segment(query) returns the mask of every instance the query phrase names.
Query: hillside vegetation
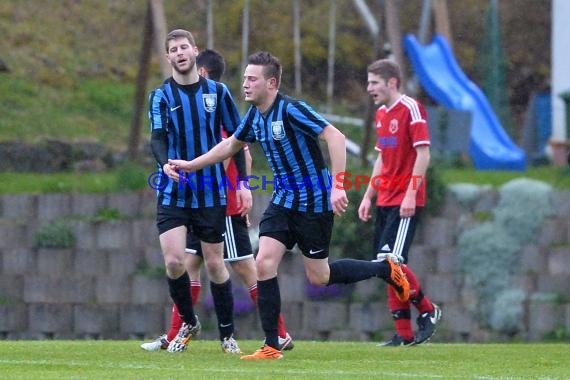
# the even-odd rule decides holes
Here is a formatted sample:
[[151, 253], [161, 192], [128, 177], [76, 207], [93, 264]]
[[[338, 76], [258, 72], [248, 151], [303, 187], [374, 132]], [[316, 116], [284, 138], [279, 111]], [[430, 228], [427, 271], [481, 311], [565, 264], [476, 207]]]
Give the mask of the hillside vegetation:
[[0, 33], [3, 37], [0, 42], [2, 58], [9, 70], [0, 74], [0, 141], [18, 140], [26, 142], [38, 142], [47, 138], [67, 140], [84, 139], [93, 139], [121, 147], [125, 145], [132, 113], [134, 89], [133, 85], [137, 67], [137, 52], [140, 48], [140, 34], [144, 10], [143, 2], [60, 1], [40, 2], [26, 0], [22, 1], [4, 1], [0, 3]]
[[[98, 141], [124, 149], [132, 116], [134, 85], [141, 46], [146, 0], [55, 0], [40, 2], [33, 0], [5, 0], [0, 3], [0, 61], [8, 68], [0, 73], [0, 141], [38, 142], [48, 138], [71, 140], [85, 139]], [[518, 92], [511, 96], [511, 103], [525, 103], [530, 93], [537, 90], [549, 75], [549, 45], [550, 25], [548, 0], [503, 0], [501, 4], [504, 46], [509, 60], [509, 88]], [[335, 112], [357, 117], [363, 117], [368, 99], [364, 91], [365, 65], [375, 58], [372, 49], [373, 40], [351, 1], [339, 1], [338, 5], [335, 86]], [[281, 57], [284, 65], [283, 92], [291, 92], [293, 77], [292, 3], [285, 1], [251, 1], [251, 24], [250, 51], [266, 49]], [[303, 0], [302, 8], [303, 96], [317, 105], [324, 103], [328, 34], [328, 1]], [[460, 2], [449, 1], [451, 27], [454, 34], [454, 49], [461, 64], [472, 77], [479, 75], [475, 67], [483, 30], [486, 1], [464, 0]], [[223, 53], [228, 63], [226, 79], [238, 99], [240, 78], [242, 2], [214, 1], [214, 47]], [[193, 30], [200, 45], [206, 43], [206, 1], [164, 0], [168, 29], [183, 27]], [[418, 29], [422, 1], [401, 2], [400, 20], [402, 31], [415, 33]], [[148, 90], [160, 83], [158, 54], [154, 53]], [[380, 2], [367, 2], [382, 25], [385, 21]], [[533, 30], [532, 34], [517, 32], [521, 30]], [[542, 12], [528, 12], [540, 8]]]

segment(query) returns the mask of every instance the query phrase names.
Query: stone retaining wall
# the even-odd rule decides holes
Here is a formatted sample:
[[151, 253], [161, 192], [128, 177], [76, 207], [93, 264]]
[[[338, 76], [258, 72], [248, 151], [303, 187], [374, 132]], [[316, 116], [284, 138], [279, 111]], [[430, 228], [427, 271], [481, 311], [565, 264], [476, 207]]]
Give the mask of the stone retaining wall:
[[[39, 194], [5, 195], [0, 198], [0, 339], [76, 338], [113, 339], [140, 339], [158, 336], [168, 326], [171, 305], [168, 294], [154, 220], [155, 200], [151, 190], [136, 193], [106, 194]], [[384, 284], [380, 281], [368, 281], [341, 289], [344, 297], [320, 300], [310, 300], [305, 291], [306, 283], [300, 253], [286, 254], [280, 270], [283, 310], [288, 328], [296, 339], [378, 340], [392, 333], [392, 322], [386, 305]], [[480, 326], [475, 312], [477, 297], [468, 280], [457, 275], [457, 221], [465, 216], [465, 210], [449, 196], [442, 214], [425, 220], [417, 235], [410, 262], [432, 300], [443, 307], [444, 316], [436, 341], [488, 342], [507, 339]], [[555, 199], [558, 215], [545, 221], [538, 240], [521, 251], [522, 274], [516, 281], [526, 292], [523, 340], [535, 341], [554, 331], [570, 332], [570, 193], [557, 193]], [[32, 244], [37, 228], [62, 218], [68, 221], [76, 237], [75, 247], [67, 249], [37, 249]], [[209, 288], [204, 274], [201, 301], [197, 311], [203, 323], [205, 338], [216, 338], [215, 317], [208, 302]], [[252, 311], [237, 316], [237, 335], [241, 338], [262, 338], [257, 312]], [[103, 209], [118, 209], [124, 218], [113, 221], [96, 220], [93, 216]], [[256, 223], [268, 199], [255, 193], [252, 221]], [[497, 197], [486, 195], [475, 205], [474, 212], [492, 210]], [[245, 291], [235, 302], [250, 302]], [[234, 288], [242, 285], [234, 278]]]

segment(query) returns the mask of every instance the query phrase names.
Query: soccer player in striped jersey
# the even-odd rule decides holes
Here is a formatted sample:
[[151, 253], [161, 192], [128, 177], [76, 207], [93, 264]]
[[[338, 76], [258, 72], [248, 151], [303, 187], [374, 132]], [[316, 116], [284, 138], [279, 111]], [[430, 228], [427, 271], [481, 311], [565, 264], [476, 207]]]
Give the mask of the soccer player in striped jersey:
[[[169, 182], [157, 192], [157, 223], [160, 243], [165, 262], [169, 291], [183, 321], [177, 336], [168, 346], [168, 352], [184, 351], [190, 339], [199, 333], [201, 327], [193, 309], [190, 287], [190, 279], [184, 265], [186, 239], [188, 228], [200, 240], [212, 292], [223, 352], [240, 353], [239, 348], [234, 338], [233, 301], [231, 281], [223, 260], [223, 235], [225, 231], [226, 196], [223, 164], [216, 164]], [[239, 113], [228, 88], [223, 84], [199, 76], [196, 65], [197, 47], [192, 34], [185, 30], [178, 29], [170, 32], [165, 41], [166, 57], [172, 68], [172, 76], [150, 94], [151, 148], [159, 167], [168, 178], [178, 174], [173, 172], [167, 160], [176, 159], [190, 160], [207, 152], [222, 140], [222, 124], [229, 133], [234, 132], [240, 121]], [[237, 196], [244, 215], [251, 207], [251, 192], [242, 186]], [[246, 175], [242, 151], [238, 169], [242, 178]]]
[[[278, 267], [286, 251], [297, 243], [303, 255], [305, 271], [311, 284], [323, 286], [335, 283], [351, 283], [375, 277], [382, 278], [397, 288], [401, 300], [408, 300], [409, 285], [399, 266], [390, 259], [380, 262], [374, 262], [350, 259], [342, 259], [329, 263], [328, 259], [334, 214], [342, 215], [348, 207], [348, 198], [339, 177], [345, 170], [346, 153], [345, 136], [307, 104], [278, 93], [282, 71], [280, 61], [268, 52], [258, 52], [250, 56], [245, 70], [243, 86], [246, 101], [251, 105], [235, 134], [222, 142], [209, 152], [191, 161], [179, 160], [169, 160], [173, 172], [193, 172], [231, 156], [247, 143], [260, 142], [273, 173], [274, 190], [272, 200], [265, 212], [260, 223], [260, 245], [256, 260], [258, 292], [258, 307], [262, 328], [265, 334], [265, 344], [252, 354], [240, 357], [246, 360], [269, 359], [281, 359], [283, 355], [278, 344], [277, 324], [281, 301], [277, 277]], [[332, 174], [327, 167], [318, 141], [326, 142], [331, 160]], [[170, 178], [177, 179], [176, 173]]]
[[[224, 259], [237, 274], [246, 286], [254, 304], [257, 304], [257, 290], [256, 271], [253, 252], [248, 230], [249, 222], [246, 215], [242, 215], [242, 210], [237, 200], [238, 170], [234, 160], [231, 158], [224, 161], [224, 165], [228, 183], [227, 187], [226, 230], [224, 237]], [[200, 272], [203, 261], [203, 255], [199, 241], [189, 232], [187, 238], [187, 254], [185, 258], [185, 265], [191, 281], [190, 291], [194, 305], [198, 301], [201, 289]], [[225, 70], [225, 62], [223, 58], [217, 51], [210, 49], [201, 50], [196, 59], [196, 63], [199, 75], [212, 80], [219, 82]], [[175, 304], [172, 309], [171, 325], [167, 333], [153, 341], [141, 344], [141, 348], [150, 351], [157, 351], [167, 348], [169, 344], [176, 336], [183, 322]], [[293, 340], [286, 329], [283, 317], [280, 313], [278, 326], [279, 342], [282, 350], [291, 350], [294, 346]], [[246, 145], [244, 149], [247, 175], [251, 173], [251, 155]]]
[[[410, 284], [410, 297], [408, 301], [400, 300], [392, 287], [388, 287], [388, 303], [396, 328], [396, 335], [379, 346], [402, 346], [423, 343], [431, 338], [442, 315], [439, 307], [431, 302], [423, 292], [417, 277], [408, 265], [408, 252], [414, 236], [419, 217], [425, 205], [426, 197], [426, 174], [430, 159], [430, 141], [425, 108], [420, 102], [399, 92], [401, 77], [399, 65], [391, 60], [383, 59], [374, 62], [368, 66], [368, 76], [367, 89], [375, 104], [379, 106], [375, 118], [377, 137], [376, 149], [379, 153], [371, 174], [371, 179], [358, 210], [360, 219], [365, 222], [371, 218], [372, 202], [376, 196], [375, 249], [378, 254], [375, 260], [382, 260], [388, 253], [400, 258], [403, 270]], [[410, 304], [414, 305], [419, 313], [417, 321], [419, 329], [415, 337], [412, 326]]]

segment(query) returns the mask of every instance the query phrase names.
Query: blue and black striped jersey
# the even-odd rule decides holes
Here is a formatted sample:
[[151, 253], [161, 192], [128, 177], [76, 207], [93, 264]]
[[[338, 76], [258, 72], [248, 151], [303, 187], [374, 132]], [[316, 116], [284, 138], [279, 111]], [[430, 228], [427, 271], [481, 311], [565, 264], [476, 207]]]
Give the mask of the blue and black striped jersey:
[[[189, 85], [180, 85], [171, 78], [167, 79], [161, 86], [152, 91], [149, 98], [150, 106], [149, 117], [152, 131], [165, 130], [168, 141], [168, 159], [176, 159], [191, 160], [207, 152], [222, 140], [221, 129], [222, 124], [230, 135], [235, 131], [240, 122], [240, 116], [234, 101], [227, 87], [220, 83], [199, 76], [199, 82]], [[172, 181], [157, 191], [158, 201], [160, 205], [193, 208], [221, 206], [226, 205], [226, 197], [223, 165], [220, 163], [186, 175], [178, 184]]]
[[252, 143], [258, 141], [261, 145], [273, 173], [273, 181], [274, 190], [272, 202], [283, 207], [303, 212], [310, 212], [319, 213], [333, 210], [330, 201], [331, 175], [325, 163], [319, 143], [318, 136], [329, 123], [306, 103], [278, 93], [273, 105], [264, 115], [255, 106], [249, 108], [234, 136], [239, 140]]

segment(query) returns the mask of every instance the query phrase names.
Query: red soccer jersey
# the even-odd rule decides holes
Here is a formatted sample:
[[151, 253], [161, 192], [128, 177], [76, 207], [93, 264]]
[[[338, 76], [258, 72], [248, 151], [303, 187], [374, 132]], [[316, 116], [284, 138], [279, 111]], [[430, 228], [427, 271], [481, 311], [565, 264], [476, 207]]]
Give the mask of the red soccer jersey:
[[[226, 178], [226, 191], [227, 201], [226, 212], [226, 216], [232, 216], [240, 214], [239, 209], [237, 202], [237, 188], [238, 170], [233, 158], [231, 158], [229, 162], [228, 166], [225, 170]], [[222, 136], [224, 139], [227, 138], [227, 131], [222, 127]], [[247, 145], [244, 147], [244, 151], [249, 149]]]
[[[225, 171], [228, 183], [226, 189], [227, 202], [226, 211], [226, 216], [240, 215], [239, 208], [237, 202], [237, 196], [236, 192], [237, 186], [238, 170], [233, 158], [229, 160], [229, 164]], [[243, 150], [247, 150], [248, 148], [246, 145]]]
[[[430, 145], [429, 133], [425, 108], [421, 103], [406, 95], [402, 95], [392, 107], [381, 106], [376, 113], [376, 123], [377, 141], [374, 149], [380, 152], [382, 160], [381, 174], [379, 179], [374, 179], [375, 188], [378, 190], [376, 202], [378, 206], [399, 206], [402, 202], [410, 181], [418, 182], [416, 178], [412, 178], [412, 173], [417, 154], [415, 148], [421, 145]], [[423, 177], [417, 193], [416, 206], [425, 206], [426, 181]]]

